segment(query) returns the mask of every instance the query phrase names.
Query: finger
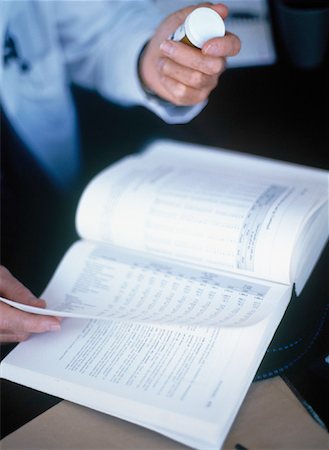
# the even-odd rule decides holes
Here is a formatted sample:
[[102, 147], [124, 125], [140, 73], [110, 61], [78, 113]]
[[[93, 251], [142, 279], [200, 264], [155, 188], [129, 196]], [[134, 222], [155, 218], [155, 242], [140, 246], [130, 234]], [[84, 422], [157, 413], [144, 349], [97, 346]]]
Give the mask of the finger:
[[207, 75], [213, 75], [221, 72], [225, 64], [223, 58], [214, 58], [210, 56], [203, 54], [199, 49], [193, 48], [183, 43], [169, 40], [165, 40], [160, 46], [163, 55], [167, 57], [178, 64], [186, 67], [203, 73]]
[[221, 3], [214, 4], [210, 2], [202, 2], [194, 6], [188, 7], [191, 11], [197, 8], [202, 7], [208, 7], [215, 10], [224, 20], [228, 15], [228, 13], [229, 11], [227, 6]]
[[209, 2], [201, 2], [201, 3], [194, 5], [188, 6], [178, 10], [173, 13], [172, 13], [170, 17], [175, 17], [175, 22], [179, 21], [176, 25], [183, 23], [188, 14], [189, 14], [194, 10], [200, 7], [208, 7], [215, 10], [224, 20], [228, 15], [228, 7], [223, 4], [219, 3], [215, 5]]
[[199, 103], [207, 98], [208, 96], [206, 91], [192, 88], [169, 77], [163, 76], [162, 75], [161, 80], [162, 86], [168, 94], [167, 99], [172, 103], [178, 106], [188, 106], [193, 105]]
[[22, 342], [28, 339], [29, 335], [28, 333], [14, 333], [2, 331], [0, 333], [0, 341], [1, 343], [5, 343]]
[[57, 318], [50, 316], [46, 316], [33, 314], [22, 311], [0, 302], [0, 330], [8, 330], [14, 333], [39, 333], [49, 331], [56, 331], [60, 329], [60, 322]]
[[202, 6], [208, 6], [218, 12], [219, 15], [224, 19], [228, 16], [229, 12], [228, 7], [225, 5], [220, 3], [216, 4], [209, 3]]
[[169, 77], [179, 82], [195, 89], [204, 89], [213, 90], [217, 84], [219, 74], [213, 75], [207, 75], [199, 71], [188, 68], [181, 65], [167, 58], [161, 58], [158, 65], [159, 71], [161, 75]]
[[45, 307], [45, 301], [41, 299], [36, 298], [34, 294], [12, 275], [8, 269], [3, 266], [0, 266], [0, 294], [5, 297], [11, 300], [21, 303], [39, 307]]
[[221, 38], [214, 38], [209, 40], [203, 45], [202, 50], [202, 54], [205, 55], [215, 57], [223, 57], [234, 56], [240, 51], [241, 47], [241, 42], [239, 38], [235, 35], [233, 33], [227, 32], [225, 36]]

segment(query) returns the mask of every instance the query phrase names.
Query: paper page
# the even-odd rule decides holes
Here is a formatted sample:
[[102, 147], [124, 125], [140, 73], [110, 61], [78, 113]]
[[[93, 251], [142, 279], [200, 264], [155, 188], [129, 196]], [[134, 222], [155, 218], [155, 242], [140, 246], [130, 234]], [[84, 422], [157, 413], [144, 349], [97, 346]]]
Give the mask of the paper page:
[[61, 332], [34, 336], [14, 349], [1, 364], [1, 376], [14, 381], [151, 428], [195, 448], [219, 448], [222, 443], [252, 379], [259, 363], [288, 301], [287, 295], [274, 316], [253, 326], [239, 329], [230, 328], [222, 329], [179, 326], [175, 327], [114, 321], [64, 319]]
[[241, 49], [238, 55], [227, 59], [228, 68], [238, 67], [267, 65], [275, 63], [276, 57], [272, 32], [271, 22], [266, 0], [229, 0], [225, 2], [229, 9], [229, 16], [225, 21], [226, 29], [239, 37], [241, 41]]
[[84, 193], [77, 212], [77, 230], [83, 238], [99, 240], [150, 254], [155, 254], [205, 267], [241, 273], [288, 284], [292, 282], [290, 270], [294, 246], [303, 224], [319, 205], [328, 199], [327, 184], [327, 175], [325, 171], [309, 170], [290, 165], [227, 152], [211, 151], [204, 148], [180, 143], [160, 142], [142, 156], [128, 159], [106, 170], [93, 180]]
[[[310, 217], [304, 228], [304, 229], [299, 238], [299, 242], [294, 253], [292, 263], [292, 273], [295, 273], [295, 291], [297, 296], [300, 294], [312, 272], [328, 240], [329, 220], [329, 205], [325, 204], [312, 217]], [[318, 231], [315, 233], [307, 233], [312, 228]]]
[[224, 326], [245, 326], [250, 325], [266, 317], [280, 301], [287, 289], [286, 286], [263, 282], [258, 282], [241, 277], [236, 277], [225, 274], [217, 274], [207, 271], [199, 271], [194, 268], [176, 265], [169, 261], [153, 259], [121, 250], [117, 248], [83, 241], [79, 241], [68, 251], [42, 296], [47, 301], [47, 310], [12, 302], [8, 303], [29, 312], [66, 317], [87, 318], [99, 318], [120, 321], [132, 321], [138, 323], [156, 323], [213, 327]]

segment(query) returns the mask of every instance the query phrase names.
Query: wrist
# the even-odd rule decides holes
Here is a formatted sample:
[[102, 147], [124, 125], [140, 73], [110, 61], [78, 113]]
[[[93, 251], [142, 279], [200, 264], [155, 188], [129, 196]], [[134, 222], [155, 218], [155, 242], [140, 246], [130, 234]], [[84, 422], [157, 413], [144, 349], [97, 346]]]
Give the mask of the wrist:
[[146, 97], [150, 100], [155, 100], [163, 104], [171, 104], [171, 103], [160, 96], [152, 89], [150, 88], [146, 82], [144, 76], [143, 78], [142, 69], [143, 59], [145, 55], [145, 51], [149, 43], [149, 41], [147, 41], [142, 48], [139, 55], [137, 63], [137, 71], [140, 84], [142, 89], [146, 95]]

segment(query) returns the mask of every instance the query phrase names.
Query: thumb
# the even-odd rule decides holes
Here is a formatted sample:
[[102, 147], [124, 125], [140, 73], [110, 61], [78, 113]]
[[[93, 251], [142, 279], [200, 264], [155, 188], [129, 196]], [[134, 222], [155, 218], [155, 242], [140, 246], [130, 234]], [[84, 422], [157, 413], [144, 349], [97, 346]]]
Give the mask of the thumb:
[[17, 302], [33, 306], [41, 307], [45, 307], [45, 301], [36, 297], [32, 292], [13, 276], [7, 268], [1, 265], [0, 268], [0, 295]]

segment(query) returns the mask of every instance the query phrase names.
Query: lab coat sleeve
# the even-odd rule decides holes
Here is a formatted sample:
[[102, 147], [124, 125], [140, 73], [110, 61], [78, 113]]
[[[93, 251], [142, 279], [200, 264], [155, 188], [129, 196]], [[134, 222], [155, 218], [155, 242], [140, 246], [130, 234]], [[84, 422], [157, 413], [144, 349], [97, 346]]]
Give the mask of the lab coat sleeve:
[[142, 88], [138, 75], [138, 59], [142, 48], [151, 37], [163, 18], [160, 12], [151, 0], [113, 0], [111, 1], [98, 1], [86, 2], [82, 1], [56, 2], [56, 24], [65, 64], [70, 81], [87, 88], [96, 90], [102, 95], [110, 100], [127, 106], [134, 105], [142, 105], [147, 107], [168, 123], [181, 123], [188, 122], [205, 107], [205, 101], [192, 107], [178, 107], [148, 95]]

